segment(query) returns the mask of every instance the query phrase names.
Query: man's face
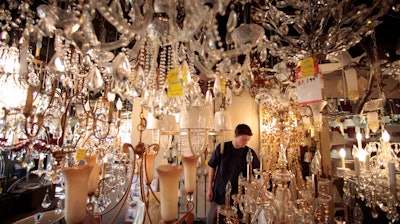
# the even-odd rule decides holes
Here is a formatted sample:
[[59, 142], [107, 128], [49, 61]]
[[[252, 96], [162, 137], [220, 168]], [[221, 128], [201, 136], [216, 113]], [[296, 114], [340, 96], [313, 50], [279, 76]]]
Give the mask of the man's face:
[[241, 148], [245, 147], [250, 140], [251, 136], [247, 135], [238, 135], [240, 136], [236, 136], [236, 142], [238, 147]]

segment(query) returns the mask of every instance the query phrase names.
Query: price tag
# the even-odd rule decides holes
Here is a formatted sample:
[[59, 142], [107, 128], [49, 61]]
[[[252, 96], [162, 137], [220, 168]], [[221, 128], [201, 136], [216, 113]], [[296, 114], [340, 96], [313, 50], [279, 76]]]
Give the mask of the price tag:
[[301, 77], [305, 77], [314, 75], [314, 61], [312, 57], [308, 57], [304, 59], [303, 59], [300, 64], [301, 73]]
[[76, 159], [77, 161], [81, 161], [85, 159], [84, 158], [86, 155], [86, 149], [80, 149], [76, 151]]
[[[175, 69], [171, 69], [168, 73], [167, 79], [168, 81], [168, 97], [172, 97], [183, 96], [183, 86], [181, 82], [181, 78], [179, 73], [181, 72], [181, 68], [173, 68]], [[182, 76], [185, 77], [185, 75]]]
[[309, 76], [302, 78], [296, 80], [297, 87], [298, 103], [301, 104], [306, 104], [311, 103], [318, 102], [322, 100], [321, 79], [319, 74], [316, 75], [310, 76]]
[[220, 80], [220, 85], [221, 93], [224, 94], [225, 94], [226, 90], [226, 80], [227, 79], [223, 78], [221, 79]]

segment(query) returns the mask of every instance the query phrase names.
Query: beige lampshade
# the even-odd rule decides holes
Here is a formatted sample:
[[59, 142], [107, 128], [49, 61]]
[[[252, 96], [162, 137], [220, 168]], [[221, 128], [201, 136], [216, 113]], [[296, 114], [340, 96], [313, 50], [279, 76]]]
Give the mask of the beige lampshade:
[[97, 154], [92, 154], [94, 155], [89, 155], [84, 157], [86, 165], [87, 164], [93, 166], [93, 168], [91, 172], [89, 177], [88, 188], [88, 195], [93, 195], [98, 187], [98, 185], [100, 174], [100, 167], [97, 161]]
[[184, 173], [184, 181], [185, 189], [187, 194], [193, 194], [196, 188], [196, 177], [197, 177], [196, 173], [197, 167], [197, 163], [198, 157], [196, 156], [184, 156], [183, 158], [182, 156], [182, 161]]
[[171, 115], [165, 115], [163, 119], [161, 121], [161, 126], [160, 130], [163, 132], [177, 132], [179, 131], [177, 123], [175, 116]]
[[161, 120], [157, 119], [150, 113], [148, 113], [146, 120], [146, 129], [149, 130], [153, 130], [160, 129], [161, 127]]
[[81, 223], [85, 220], [86, 214], [86, 208], [88, 188], [88, 182], [90, 174], [94, 166], [88, 165], [84, 165], [82, 166], [70, 167], [62, 168], [61, 171], [62, 172], [65, 184], [65, 202], [64, 211], [65, 215], [64, 220], [65, 218], [66, 223], [72, 224], [76, 224]]
[[231, 118], [229, 112], [224, 109], [221, 110], [215, 113], [214, 122], [215, 126], [214, 127], [215, 131], [227, 131], [232, 130], [232, 125]]
[[182, 110], [180, 114], [180, 128], [183, 129], [210, 129], [214, 128], [214, 118], [211, 109], [211, 107], [205, 106], [192, 106], [187, 110]]
[[150, 153], [145, 153], [144, 156], [144, 162], [145, 160], [144, 169], [145, 173], [144, 177], [147, 185], [150, 185], [154, 178], [154, 167], [155, 161], [157, 154], [152, 152]]
[[154, 130], [159, 129], [160, 131], [167, 132], [177, 132], [178, 130], [177, 122], [176, 121], [175, 116], [171, 115], [165, 115], [163, 119], [156, 119], [150, 112], [147, 117], [147, 120], [146, 129], [150, 130]]
[[160, 193], [160, 198], [161, 216], [164, 222], [168, 222], [173, 221], [177, 217], [178, 211], [179, 195], [178, 197], [179, 178], [181, 174], [182, 170], [181, 166], [161, 165], [156, 169], [159, 175]]

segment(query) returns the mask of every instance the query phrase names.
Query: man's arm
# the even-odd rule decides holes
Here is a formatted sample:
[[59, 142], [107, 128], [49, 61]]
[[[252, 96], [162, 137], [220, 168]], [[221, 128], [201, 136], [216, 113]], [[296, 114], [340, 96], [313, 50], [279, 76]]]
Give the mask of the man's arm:
[[213, 185], [215, 174], [216, 169], [211, 167], [209, 169], [208, 181], [207, 196], [207, 200], [211, 202], [213, 197]]

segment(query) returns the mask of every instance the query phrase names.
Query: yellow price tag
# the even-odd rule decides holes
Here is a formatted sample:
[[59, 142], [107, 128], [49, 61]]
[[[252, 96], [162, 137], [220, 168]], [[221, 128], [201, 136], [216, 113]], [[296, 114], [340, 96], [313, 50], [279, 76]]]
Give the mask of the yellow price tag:
[[224, 94], [225, 94], [226, 90], [226, 80], [227, 79], [223, 78], [221, 79], [220, 80], [220, 85], [221, 93]]
[[168, 84], [168, 97], [172, 97], [181, 96], [183, 95], [183, 86], [180, 79], [179, 74], [179, 72], [182, 70], [179, 68], [174, 68], [169, 71], [167, 76]]
[[208, 159], [207, 159], [204, 161], [206, 166], [207, 164], [208, 166]]
[[76, 159], [77, 161], [81, 161], [85, 159], [84, 158], [86, 155], [86, 149], [80, 149], [76, 151]]
[[312, 57], [308, 57], [302, 60], [300, 65], [301, 71], [301, 75], [302, 77], [306, 77], [314, 75], [314, 61]]

